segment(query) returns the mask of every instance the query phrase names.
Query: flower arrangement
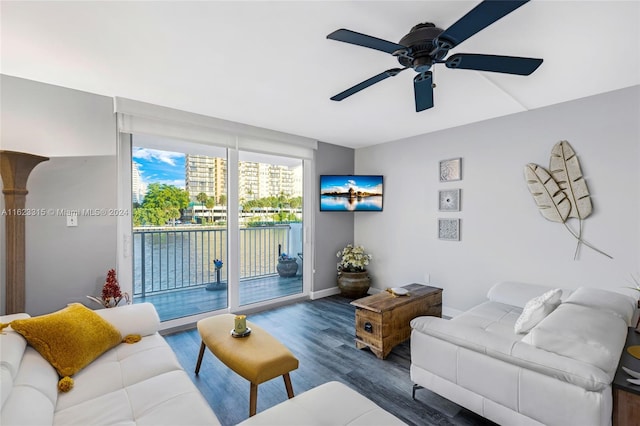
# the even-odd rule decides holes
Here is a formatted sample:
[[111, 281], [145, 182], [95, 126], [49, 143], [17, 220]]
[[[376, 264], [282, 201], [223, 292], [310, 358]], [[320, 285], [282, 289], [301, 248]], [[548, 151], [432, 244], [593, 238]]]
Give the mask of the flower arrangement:
[[362, 272], [366, 271], [366, 267], [372, 258], [372, 254], [367, 254], [362, 246], [355, 246], [349, 243], [345, 248], [337, 252], [336, 256], [341, 259], [338, 263], [337, 268], [339, 272]]
[[115, 269], [110, 269], [107, 274], [105, 283], [102, 289], [101, 298], [91, 296], [86, 297], [107, 308], [115, 307], [124, 299], [127, 305], [130, 303], [130, 297], [127, 292], [123, 293], [120, 288], [116, 275]]

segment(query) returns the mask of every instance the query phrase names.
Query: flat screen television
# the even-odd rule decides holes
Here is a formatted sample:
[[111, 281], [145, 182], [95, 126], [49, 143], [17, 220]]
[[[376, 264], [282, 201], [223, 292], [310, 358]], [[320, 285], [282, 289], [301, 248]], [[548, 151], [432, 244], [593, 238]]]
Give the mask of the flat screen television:
[[345, 211], [349, 212], [366, 211], [383, 211], [383, 175], [320, 175], [320, 211]]

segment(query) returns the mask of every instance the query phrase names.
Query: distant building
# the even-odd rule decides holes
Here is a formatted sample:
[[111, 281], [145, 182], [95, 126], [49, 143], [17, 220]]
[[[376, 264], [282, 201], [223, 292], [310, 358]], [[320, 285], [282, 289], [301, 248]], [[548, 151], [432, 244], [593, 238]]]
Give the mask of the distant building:
[[147, 189], [147, 185], [142, 181], [138, 165], [134, 160], [132, 163], [132, 202], [140, 204], [143, 202]]
[[[282, 193], [288, 197], [301, 196], [302, 188], [301, 182], [302, 178], [301, 168], [293, 169], [283, 166], [252, 162], [241, 162], [239, 164], [239, 183], [240, 199], [246, 201], [273, 196], [278, 196]], [[196, 197], [200, 192], [219, 201], [220, 195], [226, 194], [226, 179], [227, 171], [226, 160], [222, 158], [199, 155], [186, 155], [185, 162], [185, 188], [189, 194], [191, 201], [196, 202]]]
[[300, 175], [300, 189], [295, 188], [296, 183], [295, 170], [288, 167], [263, 163], [247, 162], [239, 162], [239, 181], [240, 199], [248, 201], [272, 196], [276, 197], [282, 194], [288, 197], [300, 195], [302, 191]]
[[204, 193], [210, 197], [214, 197], [217, 203], [221, 195], [226, 194], [226, 160], [222, 158], [199, 155], [191, 155], [187, 154], [185, 158], [185, 188], [189, 195], [191, 201], [196, 201], [197, 194]]

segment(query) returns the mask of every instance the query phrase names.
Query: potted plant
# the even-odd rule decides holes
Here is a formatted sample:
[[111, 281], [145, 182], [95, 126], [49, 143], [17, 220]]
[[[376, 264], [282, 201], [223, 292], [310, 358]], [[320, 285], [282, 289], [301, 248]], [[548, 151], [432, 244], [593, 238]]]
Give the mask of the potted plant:
[[296, 276], [298, 268], [298, 265], [296, 259], [289, 256], [285, 253], [281, 253], [278, 257], [277, 271], [280, 276], [285, 278], [292, 277]]
[[344, 248], [335, 254], [340, 260], [337, 265], [338, 272], [337, 283], [343, 295], [347, 297], [357, 298], [365, 296], [369, 290], [371, 281], [366, 268], [372, 258], [371, 254], [366, 253], [362, 246], [356, 246], [349, 244]]
[[109, 308], [116, 307], [124, 299], [126, 304], [130, 304], [130, 297], [128, 293], [122, 292], [117, 279], [115, 269], [110, 269], [107, 274], [106, 280], [103, 286], [100, 298], [92, 296], [86, 296], [90, 299], [101, 305], [105, 308]]

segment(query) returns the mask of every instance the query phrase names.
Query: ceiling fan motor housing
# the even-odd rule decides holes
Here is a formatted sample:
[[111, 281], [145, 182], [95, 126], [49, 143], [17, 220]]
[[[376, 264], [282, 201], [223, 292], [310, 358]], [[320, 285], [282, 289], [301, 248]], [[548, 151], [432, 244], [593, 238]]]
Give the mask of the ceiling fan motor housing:
[[430, 69], [433, 63], [433, 59], [430, 54], [434, 50], [435, 46], [433, 42], [444, 30], [437, 27], [432, 23], [422, 23], [414, 26], [407, 35], [404, 36], [399, 42], [399, 44], [408, 47], [410, 50], [409, 54], [398, 56], [398, 60], [402, 66], [412, 68], [417, 72], [424, 72]]

